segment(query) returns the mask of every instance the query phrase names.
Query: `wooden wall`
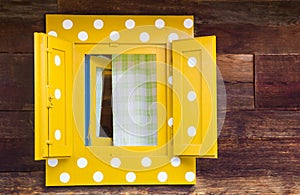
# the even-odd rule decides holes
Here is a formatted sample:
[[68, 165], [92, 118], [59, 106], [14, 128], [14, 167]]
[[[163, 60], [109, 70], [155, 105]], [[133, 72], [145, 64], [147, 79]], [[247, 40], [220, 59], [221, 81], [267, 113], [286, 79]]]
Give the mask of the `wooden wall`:
[[[300, 194], [300, 32], [300, 1], [232, 1], [162, 0], [158, 1], [140, 0], [112, 0], [108, 1], [84, 0], [46, 0], [42, 1], [32, 0], [0, 0], [0, 193], [6, 194], [17, 193], [25, 194], [34, 193], [65, 193], [70, 192], [84, 194], [96, 193], [149, 194], [230, 193], [257, 193]], [[142, 186], [70, 187], [66, 188], [56, 187], [44, 188], [44, 162], [37, 162], [33, 161], [33, 54], [33, 32], [38, 31], [44, 32], [45, 26], [45, 13], [91, 14], [193, 14], [195, 18], [195, 32], [196, 36], [217, 34], [217, 62], [225, 81], [227, 96], [227, 116], [219, 140], [219, 159], [198, 159], [197, 164], [197, 184], [193, 186]]]

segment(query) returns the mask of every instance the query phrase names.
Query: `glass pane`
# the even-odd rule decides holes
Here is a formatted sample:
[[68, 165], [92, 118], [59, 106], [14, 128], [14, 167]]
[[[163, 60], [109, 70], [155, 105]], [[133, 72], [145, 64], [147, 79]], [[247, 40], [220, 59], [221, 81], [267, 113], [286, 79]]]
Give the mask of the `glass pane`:
[[113, 55], [112, 64], [112, 80], [113, 90], [112, 94], [113, 98], [113, 126], [114, 130], [113, 137], [113, 144], [116, 146], [150, 146], [157, 145], [157, 118], [156, 95], [156, 56], [152, 54], [124, 54], [120, 55]]
[[94, 55], [92, 60], [96, 67], [95, 73], [96, 91], [96, 137], [110, 137], [114, 146], [153, 146], [157, 145], [157, 110], [156, 103], [157, 99], [156, 63], [156, 56], [153, 54], [123, 54], [119, 55]]
[[112, 107], [111, 102], [112, 94], [111, 69], [106, 69], [97, 67], [96, 70], [96, 120], [97, 118], [96, 127], [96, 135], [99, 137], [111, 137], [111, 139], [113, 135], [112, 116]]

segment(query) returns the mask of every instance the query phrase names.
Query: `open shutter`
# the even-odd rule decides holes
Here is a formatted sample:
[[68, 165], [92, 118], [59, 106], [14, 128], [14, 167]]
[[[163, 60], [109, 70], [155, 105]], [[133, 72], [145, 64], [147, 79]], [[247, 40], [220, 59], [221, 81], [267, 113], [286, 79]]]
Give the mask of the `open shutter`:
[[72, 43], [41, 33], [34, 33], [35, 49], [35, 160], [41, 160], [46, 158], [61, 157], [66, 157], [71, 156], [72, 150], [72, 133], [73, 129], [72, 124], [72, 47]]
[[206, 157], [217, 157], [217, 128], [216, 83], [216, 40], [215, 36], [210, 36], [191, 39], [173, 41], [172, 45], [173, 69], [173, 117], [174, 121], [173, 130], [174, 155]]

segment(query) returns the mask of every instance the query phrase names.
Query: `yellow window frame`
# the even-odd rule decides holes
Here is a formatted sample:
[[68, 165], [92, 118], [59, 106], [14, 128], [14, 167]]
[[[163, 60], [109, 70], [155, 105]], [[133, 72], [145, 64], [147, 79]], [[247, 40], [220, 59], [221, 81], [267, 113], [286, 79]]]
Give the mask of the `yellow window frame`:
[[[211, 37], [205, 37], [196, 41], [200, 45], [201, 59], [205, 55], [211, 58], [206, 71], [212, 73], [208, 81], [209, 90], [204, 89], [199, 93], [201, 105], [205, 103], [206, 98], [212, 98], [210, 107], [202, 108], [201, 113], [205, 109], [211, 109], [212, 114], [201, 118], [201, 125], [197, 129], [195, 139], [176, 139], [175, 136], [180, 133], [184, 134], [185, 128], [173, 129], [179, 127], [177, 119], [188, 120], [189, 115], [178, 107], [179, 97], [185, 97], [186, 94], [181, 92], [177, 79], [174, 73], [174, 68], [178, 67], [176, 56], [183, 59], [180, 66], [186, 64], [188, 56], [181, 52], [189, 48], [188, 40], [193, 40], [194, 35], [193, 28], [193, 16], [137, 16], [61, 15], [51, 14], [46, 16], [46, 30], [47, 34], [35, 39], [35, 97], [36, 103], [35, 118], [36, 122], [35, 129], [35, 156], [37, 160], [47, 159], [46, 172], [46, 186], [75, 185], [124, 185], [139, 184], [143, 185], [164, 184], [196, 184], [196, 157], [217, 157], [216, 126], [216, 81], [214, 75], [216, 68], [215, 39]], [[167, 116], [164, 120], [165, 128], [160, 130], [159, 143], [157, 147], [120, 147], [110, 146], [109, 141], [100, 146], [105, 138], [95, 138], [96, 146], [85, 146], [84, 141], [84, 102], [86, 96], [82, 94], [84, 90], [84, 71], [83, 67], [85, 54], [106, 54], [121, 54], [125, 53], [140, 54], [156, 54], [158, 60], [169, 65], [164, 71], [157, 71], [157, 75], [162, 79], [166, 86], [158, 88], [158, 100], [165, 103]], [[58, 49], [68, 42], [69, 46], [65, 62], [68, 68], [68, 74], [72, 75], [73, 83], [67, 85], [69, 90], [67, 94], [73, 96], [67, 101], [68, 105], [66, 114], [73, 119], [68, 130], [70, 143], [68, 153], [56, 155], [47, 155], [41, 156], [44, 150], [51, 142], [46, 135], [47, 133], [53, 137], [53, 131], [46, 132], [47, 126], [44, 121], [47, 103], [48, 94], [39, 96], [40, 92], [45, 92], [44, 88], [40, 85], [43, 80], [43, 74], [47, 74], [45, 67], [49, 60], [53, 60], [53, 56], [45, 58], [40, 56], [52, 50], [48, 47], [44, 47], [47, 39], [55, 41]], [[202, 84], [207, 82], [205, 75], [201, 74], [190, 81], [194, 84], [201, 84], [202, 88], [207, 86]], [[116, 41], [111, 38], [112, 33], [118, 32], [120, 36]], [[172, 55], [174, 45], [180, 45], [184, 46], [177, 47], [178, 53]], [[202, 137], [203, 133], [209, 135], [208, 144]], [[203, 119], [205, 124], [212, 122], [208, 129], [202, 123]], [[178, 88], [179, 96], [175, 94], [172, 90]], [[90, 95], [91, 102], [94, 102], [94, 95]], [[170, 75], [173, 75], [173, 85], [170, 79]], [[177, 120], [172, 123], [172, 117]], [[53, 79], [59, 84], [60, 80]], [[158, 111], [159, 116], [164, 112]], [[195, 48], [199, 51], [199, 45]], [[208, 61], [206, 57], [202, 61]], [[96, 134], [94, 129], [92, 134]]]

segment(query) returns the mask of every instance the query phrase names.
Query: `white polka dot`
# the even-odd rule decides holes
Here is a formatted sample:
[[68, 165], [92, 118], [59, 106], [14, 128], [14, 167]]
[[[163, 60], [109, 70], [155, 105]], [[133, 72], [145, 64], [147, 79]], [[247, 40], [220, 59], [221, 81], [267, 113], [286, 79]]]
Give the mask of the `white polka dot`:
[[116, 168], [120, 167], [121, 163], [121, 160], [120, 159], [115, 157], [116, 158], [112, 158], [110, 162], [111, 166], [115, 168]]
[[83, 31], [82, 31], [78, 33], [78, 39], [82, 41], [86, 41], [88, 38], [88, 36], [87, 32]]
[[131, 172], [128, 172], [126, 175], [126, 181], [129, 182], [134, 182], [136, 180], [136, 176], [135, 173]]
[[141, 161], [141, 163], [143, 167], [150, 167], [152, 163], [151, 159], [148, 157], [144, 157]]
[[115, 31], [112, 31], [110, 34], [110, 39], [113, 41], [117, 41], [120, 37], [120, 36], [119, 32]]
[[58, 32], [53, 31], [49, 31], [48, 34], [49, 35], [56, 37], [58, 36], [57, 33]]
[[195, 174], [192, 172], [186, 172], [185, 177], [186, 181], [191, 182], [195, 180]]
[[156, 28], [160, 29], [164, 28], [165, 24], [164, 20], [160, 19], [157, 19], [155, 22], [155, 24]]
[[174, 167], [176, 167], [180, 166], [181, 162], [180, 158], [178, 157], [173, 157], [170, 162], [172, 163], [170, 164]]
[[168, 123], [168, 124], [171, 128], [173, 125], [173, 118], [169, 118]]
[[192, 102], [193, 101], [197, 98], [195, 97], [197, 97], [195, 92], [194, 91], [190, 91], [189, 93], [188, 91], [188, 100]]
[[148, 42], [150, 38], [150, 35], [146, 32], [142, 32], [140, 35], [140, 41], [143, 42]]
[[61, 97], [61, 91], [59, 89], [55, 89], [55, 97], [58, 101]]
[[48, 159], [48, 165], [51, 167], [56, 167], [58, 163], [58, 159]]
[[68, 173], [64, 172], [60, 174], [60, 181], [63, 183], [68, 183], [70, 179], [70, 175]]
[[171, 86], [172, 84], [172, 76], [169, 76], [168, 78], [168, 82]]
[[59, 141], [61, 138], [61, 132], [58, 128], [56, 131], [55, 129], [55, 139]]
[[59, 55], [55, 55], [54, 60], [56, 66], [60, 66], [61, 64], [61, 60]]
[[104, 177], [102, 172], [98, 171], [93, 174], [93, 178], [95, 182], [101, 182], [102, 181]]
[[73, 26], [73, 22], [69, 19], [67, 19], [63, 21], [63, 25], [62, 23], [64, 29], [68, 30], [72, 28]]
[[135, 26], [135, 21], [131, 19], [127, 19], [129, 20], [126, 20], [125, 25], [127, 29], [133, 29]]
[[161, 182], [166, 182], [168, 178], [168, 176], [166, 172], [161, 172], [157, 175], [157, 179]]
[[190, 126], [188, 129], [188, 134], [190, 137], [194, 137], [196, 134], [196, 128], [194, 126]]
[[172, 42], [174, 40], [178, 40], [179, 38], [178, 34], [174, 33], [171, 33], [168, 37], [169, 42]]
[[194, 57], [189, 57], [188, 60], [188, 66], [192, 68], [195, 66], [196, 66], [197, 62], [197, 59]]
[[103, 28], [104, 24], [104, 23], [101, 19], [97, 19], [93, 22], [95, 23], [93, 24], [95, 29], [99, 29], [98, 30]]
[[184, 27], [188, 29], [191, 29], [189, 28], [193, 27], [193, 20], [191, 19], [185, 19], [184, 22]]
[[77, 166], [80, 168], [85, 168], [86, 167], [88, 163], [87, 159], [82, 157], [83, 158], [79, 158], [77, 161]]

